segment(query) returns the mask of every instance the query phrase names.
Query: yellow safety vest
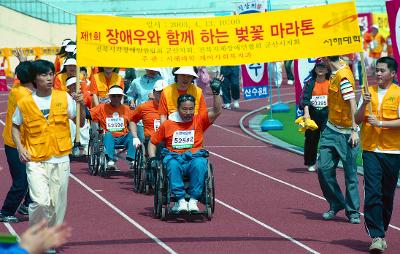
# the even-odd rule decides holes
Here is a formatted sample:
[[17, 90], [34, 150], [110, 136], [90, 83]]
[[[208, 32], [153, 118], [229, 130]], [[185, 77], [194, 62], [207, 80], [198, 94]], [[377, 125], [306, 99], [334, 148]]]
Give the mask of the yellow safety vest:
[[[365, 120], [363, 121], [361, 133], [362, 149], [368, 151], [373, 151], [377, 148], [380, 150], [396, 150], [400, 151], [400, 128], [381, 128], [373, 126]], [[372, 114], [376, 116], [381, 121], [389, 121], [398, 119], [400, 115], [398, 115], [400, 103], [400, 87], [394, 84], [391, 84], [386, 93], [382, 101], [381, 107], [378, 109], [379, 102], [378, 101], [378, 86], [372, 86], [368, 88], [371, 95]], [[367, 108], [365, 115], [365, 119], [369, 116], [369, 112]]]
[[330, 81], [328, 99], [329, 111], [328, 118], [330, 122], [338, 126], [345, 127], [352, 127], [352, 120], [350, 104], [349, 102], [344, 100], [341, 91], [340, 87], [340, 83], [343, 78], [347, 78], [350, 82], [354, 92], [355, 88], [355, 84], [353, 74], [348, 65], [340, 70], [332, 77]]
[[[12, 124], [12, 117], [15, 111], [17, 104], [18, 101], [22, 98], [28, 95], [31, 95], [32, 93], [29, 89], [19, 84], [13, 86], [8, 97], [7, 113], [6, 116], [5, 127], [3, 131], [3, 134], [4, 144], [8, 146], [16, 148], [16, 146], [12, 138], [12, 132], [11, 134]], [[23, 145], [24, 144], [25, 134], [23, 128], [20, 128], [21, 137], [21, 141]]]
[[111, 86], [117, 85], [120, 86], [122, 79], [122, 77], [116, 73], [114, 71], [111, 75], [111, 78], [109, 83], [108, 83], [104, 73], [105, 72], [95, 73], [94, 77], [97, 87], [98, 91], [98, 95], [100, 98], [104, 98], [108, 96], [108, 92]]
[[64, 91], [53, 90], [51, 100], [50, 113], [47, 120], [34, 101], [32, 95], [25, 97], [17, 103], [23, 117], [23, 127], [26, 131], [25, 146], [31, 156], [32, 161], [44, 161], [49, 159], [54, 156], [59, 157], [70, 154], [72, 146], [68, 116], [68, 104], [67, 93]]
[[[178, 91], [177, 84], [175, 83], [166, 87], [163, 91], [165, 98], [166, 98], [168, 111], [168, 115], [172, 113], [177, 111], [177, 100], [179, 96], [180, 96]], [[193, 84], [190, 84], [188, 88], [186, 94], [189, 94], [195, 97], [195, 115], [197, 115], [199, 111], [200, 102], [202, 94], [202, 89]]]

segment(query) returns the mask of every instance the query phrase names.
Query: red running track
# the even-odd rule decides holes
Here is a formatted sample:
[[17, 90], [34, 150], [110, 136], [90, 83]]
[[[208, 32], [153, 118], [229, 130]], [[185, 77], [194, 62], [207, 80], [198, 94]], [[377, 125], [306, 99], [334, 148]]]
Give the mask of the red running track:
[[[152, 217], [153, 197], [132, 192], [132, 179], [123, 161], [119, 162], [123, 172], [104, 178], [90, 176], [87, 172], [87, 164], [83, 162], [72, 162], [66, 222], [73, 227], [73, 235], [69, 242], [58, 251], [63, 254], [90, 253], [257, 253], [367, 253], [370, 241], [364, 229], [363, 222], [359, 225], [351, 225], [345, 220], [344, 212], [340, 212], [334, 221], [323, 221], [320, 214], [329, 208], [322, 196], [316, 174], [307, 172], [301, 156], [275, 147], [245, 135], [238, 126], [239, 119], [246, 113], [265, 105], [265, 100], [242, 101], [240, 111], [224, 110], [221, 116], [207, 132], [205, 144], [211, 154], [210, 159], [215, 166], [216, 189], [216, 210], [212, 222], [202, 217], [171, 218], [166, 223]], [[386, 253], [400, 253], [400, 198], [397, 194], [391, 225], [387, 237], [389, 248]], [[9, 187], [10, 181], [4, 153], [0, 153], [1, 171], [0, 200], [4, 200], [5, 194]], [[28, 227], [27, 221], [16, 224], [0, 224], [0, 232], [7, 232], [10, 228], [20, 234]], [[293, 87], [282, 87], [282, 100], [294, 100]], [[3, 113], [6, 109], [6, 96], [0, 95], [0, 108]], [[344, 186], [342, 172], [338, 169], [338, 178], [342, 187]], [[360, 194], [362, 198], [362, 177], [359, 177]], [[0, 112], [0, 119], [4, 122], [5, 114]], [[209, 97], [207, 103], [212, 103]]]

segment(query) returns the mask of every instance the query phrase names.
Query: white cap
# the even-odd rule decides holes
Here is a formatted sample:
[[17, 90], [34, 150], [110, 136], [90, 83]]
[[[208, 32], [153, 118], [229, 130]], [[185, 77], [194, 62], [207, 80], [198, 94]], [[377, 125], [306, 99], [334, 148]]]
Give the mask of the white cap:
[[71, 85], [76, 84], [76, 77], [72, 77], [70, 78], [66, 81], [66, 85], [67, 87]]
[[70, 39], [66, 39], [62, 41], [61, 46], [63, 47], [69, 45], [67, 44], [73, 40]]
[[108, 94], [111, 95], [124, 95], [123, 90], [120, 86], [114, 86], [112, 87], [111, 87]]
[[63, 64], [63, 66], [70, 65], [77, 65], [76, 59], [72, 58], [69, 58], [65, 60]]
[[145, 68], [146, 70], [157, 71], [155, 72], [160, 72], [160, 69], [158, 68]]
[[153, 88], [153, 90], [158, 91], [162, 91], [165, 87], [169, 86], [168, 85], [167, 81], [166, 81], [162, 79], [161, 80], [157, 80], [154, 85]]
[[194, 70], [195, 69], [191, 66], [189, 67], [181, 67], [173, 73], [176, 74], [181, 74], [190, 75], [196, 78], [198, 78], [198, 76]]
[[379, 26], [377, 24], [373, 24], [372, 27], [373, 28], [377, 29], [378, 30], [379, 30]]
[[67, 45], [65, 49], [66, 53], [67, 52], [73, 53], [76, 48], [76, 45]]

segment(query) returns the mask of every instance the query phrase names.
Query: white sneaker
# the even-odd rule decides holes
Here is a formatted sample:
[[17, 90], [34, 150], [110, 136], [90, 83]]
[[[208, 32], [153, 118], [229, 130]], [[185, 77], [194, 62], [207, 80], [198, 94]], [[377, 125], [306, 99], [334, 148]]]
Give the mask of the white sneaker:
[[294, 83], [294, 81], [292, 80], [288, 80], [287, 83], [289, 85], [293, 85]]
[[224, 104], [223, 108], [226, 109], [231, 109], [231, 107], [230, 103], [225, 103], [227, 104]]
[[109, 160], [107, 163], [107, 169], [111, 170], [115, 170], [116, 166], [115, 167], [115, 162], [113, 160]]
[[199, 212], [199, 209], [197, 205], [198, 200], [191, 198], [190, 199], [188, 203], [188, 210], [191, 212]]
[[310, 165], [312, 166], [308, 166], [308, 171], [311, 172], [315, 172], [316, 170], [316, 169], [315, 165]]
[[172, 206], [172, 211], [176, 213], [185, 212], [189, 211], [188, 210], [188, 202], [183, 198], [181, 199], [177, 202], [176, 201], [173, 207]]
[[233, 108], [235, 109], [239, 109], [239, 101], [238, 100], [234, 100], [233, 104]]

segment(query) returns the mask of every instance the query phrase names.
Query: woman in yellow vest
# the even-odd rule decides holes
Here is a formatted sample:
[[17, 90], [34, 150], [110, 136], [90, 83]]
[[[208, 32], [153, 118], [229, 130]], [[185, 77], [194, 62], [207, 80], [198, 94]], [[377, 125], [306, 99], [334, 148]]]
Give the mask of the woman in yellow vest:
[[[362, 124], [361, 137], [363, 153], [364, 181], [364, 190], [365, 196], [364, 203], [365, 223], [367, 231], [372, 240], [369, 250], [372, 252], [382, 252], [387, 248], [387, 244], [384, 238], [389, 225], [393, 208], [393, 202], [399, 173], [400, 163], [400, 87], [393, 83], [398, 67], [397, 61], [390, 57], [383, 57], [377, 60], [376, 71], [377, 85], [369, 87], [368, 92], [365, 92], [359, 103], [359, 108], [356, 114], [356, 121]], [[370, 108], [367, 111], [368, 103]]]
[[304, 150], [304, 164], [308, 167], [308, 171], [313, 172], [317, 169], [315, 167], [317, 156], [318, 145], [321, 134], [325, 128], [328, 117], [328, 94], [329, 80], [331, 73], [329, 66], [320, 59], [317, 59], [315, 66], [311, 72], [312, 76], [311, 80], [305, 85], [304, 92], [304, 119], [312, 119], [317, 125], [319, 129], [313, 130], [307, 129], [305, 133]]
[[194, 80], [198, 78], [197, 71], [197, 67], [175, 67], [172, 71], [175, 77], [175, 82], [164, 89], [161, 95], [159, 107], [159, 111], [162, 123], [169, 118], [174, 118], [173, 112], [175, 115], [177, 111], [177, 100], [180, 95], [185, 94], [189, 94], [195, 97], [195, 115], [199, 114], [199, 112], [207, 112], [207, 109], [204, 97], [201, 89], [194, 84]]
[[[54, 66], [51, 62], [44, 60], [38, 60], [32, 63], [32, 73], [33, 81], [36, 91], [18, 101], [17, 106], [12, 119], [13, 123], [12, 132], [13, 139], [18, 149], [20, 160], [26, 163], [26, 169], [30, 194], [33, 202], [29, 205], [29, 222], [31, 226], [46, 218], [49, 222], [49, 226], [62, 223], [65, 215], [66, 209], [68, 182], [70, 171], [70, 166], [69, 155], [71, 153], [72, 145], [68, 118], [75, 120], [76, 116], [76, 101], [80, 106], [80, 121], [82, 127], [85, 122], [85, 111], [82, 93], [76, 94], [73, 99], [66, 91], [53, 90], [54, 70]], [[22, 141], [20, 134], [21, 126], [24, 131], [24, 138]]]
[[61, 72], [57, 73], [54, 80], [54, 89], [63, 91], [67, 91], [66, 81], [68, 78], [76, 76], [76, 60], [73, 58], [68, 58], [64, 60], [63, 67], [62, 66]]
[[[22, 162], [19, 159], [18, 151], [11, 135], [12, 121], [12, 116], [17, 106], [17, 102], [26, 96], [31, 94], [33, 89], [31, 74], [31, 62], [27, 61], [22, 62], [16, 67], [15, 72], [21, 83], [14, 86], [11, 90], [8, 97], [7, 114], [6, 113], [5, 127], [3, 131], [4, 148], [12, 180], [12, 184], [4, 201], [0, 214], [0, 221], [5, 222], [19, 222], [18, 218], [14, 216], [14, 215], [18, 208], [18, 213], [25, 215], [28, 215], [28, 207], [31, 202], [28, 190], [28, 184], [26, 172], [26, 165]], [[23, 204], [20, 203], [26, 198]]]
[[90, 81], [90, 92], [93, 97], [93, 106], [97, 106], [100, 103], [104, 103], [109, 102], [108, 93], [109, 90], [112, 86], [117, 85], [124, 89], [124, 79], [118, 73], [114, 72], [115, 68], [113, 67], [99, 67], [99, 72], [93, 75]]

